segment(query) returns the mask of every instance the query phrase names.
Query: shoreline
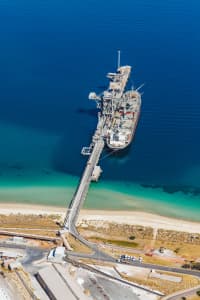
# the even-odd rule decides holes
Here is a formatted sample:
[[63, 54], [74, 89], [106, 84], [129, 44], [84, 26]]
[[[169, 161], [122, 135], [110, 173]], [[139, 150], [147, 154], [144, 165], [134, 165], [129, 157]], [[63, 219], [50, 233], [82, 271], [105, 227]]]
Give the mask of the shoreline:
[[[149, 213], [154, 215], [158, 215], [176, 219], [180, 219], [185, 221], [200, 222], [200, 214], [199, 216], [200, 205], [199, 198], [184, 194], [180, 192], [173, 194], [168, 194], [161, 189], [145, 188], [135, 183], [127, 185], [124, 183], [102, 181], [97, 184], [99, 185], [92, 184], [86, 200], [84, 203], [84, 208], [90, 210], [119, 211], [136, 211]], [[40, 184], [31, 185], [30, 183], [23, 185], [23, 179], [20, 185], [15, 185], [1, 186], [0, 191], [0, 203], [7, 203], [30, 204], [43, 206], [64, 207], [66, 208], [72, 198], [77, 186], [77, 180], [66, 174], [66, 182], [60, 182], [61, 178], [56, 176], [51, 178], [48, 184], [41, 181]]]
[[[138, 211], [114, 210], [85, 209], [82, 209], [79, 216], [78, 221], [79, 223], [83, 221], [88, 221], [111, 222], [122, 224], [137, 225], [147, 227], [151, 227], [154, 229], [163, 229], [167, 230], [180, 231], [190, 233], [200, 233], [200, 222], [196, 222], [173, 218], [163, 216], [155, 214]], [[0, 203], [0, 214], [4, 215], [17, 214], [21, 214], [25, 215], [34, 214], [38, 215], [43, 214], [49, 215], [53, 214], [61, 215], [59, 216], [64, 217], [66, 212], [67, 207], [55, 206], [50, 206], [33, 204], [5, 203]]]

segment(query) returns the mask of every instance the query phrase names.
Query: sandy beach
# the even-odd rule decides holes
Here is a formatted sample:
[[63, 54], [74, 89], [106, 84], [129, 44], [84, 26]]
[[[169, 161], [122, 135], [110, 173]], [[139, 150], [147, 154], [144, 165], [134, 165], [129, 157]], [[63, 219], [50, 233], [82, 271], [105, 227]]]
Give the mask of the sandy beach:
[[[128, 211], [92, 210], [88, 210], [82, 209], [79, 218], [79, 222], [84, 220], [89, 221], [93, 220], [105, 222], [107, 221], [122, 224], [139, 225], [148, 227], [157, 228], [168, 230], [180, 231], [192, 233], [200, 233], [200, 223], [171, 218], [166, 217], [154, 214], [136, 211]], [[6, 214], [4, 215], [15, 214], [56, 214], [60, 215], [64, 217], [66, 211], [66, 207], [50, 206], [34, 205], [30, 204], [8, 203], [0, 203], [0, 214]]]

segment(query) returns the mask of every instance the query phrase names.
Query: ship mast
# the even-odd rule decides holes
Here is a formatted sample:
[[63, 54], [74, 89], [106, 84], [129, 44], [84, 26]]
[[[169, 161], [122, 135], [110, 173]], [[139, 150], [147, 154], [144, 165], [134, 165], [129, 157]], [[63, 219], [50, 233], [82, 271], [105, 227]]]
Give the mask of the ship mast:
[[119, 70], [120, 66], [120, 60], [121, 56], [120, 58], [121, 54], [121, 52], [122, 51], [118, 50], [118, 60], [117, 67]]

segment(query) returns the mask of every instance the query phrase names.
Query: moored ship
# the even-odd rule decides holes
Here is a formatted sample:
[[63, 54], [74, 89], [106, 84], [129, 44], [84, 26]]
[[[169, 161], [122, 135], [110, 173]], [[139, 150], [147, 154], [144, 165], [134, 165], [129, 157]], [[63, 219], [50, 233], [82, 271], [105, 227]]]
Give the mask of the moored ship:
[[131, 70], [131, 66], [120, 66], [120, 52], [118, 52], [118, 65], [116, 73], [108, 73], [107, 76], [110, 80], [108, 88], [102, 94], [98, 96], [94, 93], [90, 93], [89, 98], [97, 101], [97, 107], [101, 109], [100, 117], [104, 124], [103, 129], [103, 135], [105, 139], [107, 145], [110, 149], [117, 150], [124, 149], [130, 144], [134, 137], [136, 129], [140, 114], [141, 102], [141, 95], [138, 89], [125, 90], [130, 76]]
[[123, 149], [127, 147], [131, 142], [134, 136], [138, 121], [140, 113], [141, 101], [141, 96], [139, 92], [135, 90], [131, 90], [124, 93], [122, 97], [121, 101], [117, 101], [111, 122], [111, 125], [107, 132], [108, 134], [106, 140], [107, 146], [112, 149]]

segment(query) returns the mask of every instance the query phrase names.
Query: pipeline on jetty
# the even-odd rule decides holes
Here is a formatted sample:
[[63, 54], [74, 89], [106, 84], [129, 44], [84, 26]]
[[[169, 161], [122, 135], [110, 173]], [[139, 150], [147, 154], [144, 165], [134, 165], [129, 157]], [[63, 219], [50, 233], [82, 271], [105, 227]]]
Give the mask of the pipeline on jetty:
[[[65, 219], [63, 229], [67, 229], [69, 232], [73, 233], [75, 229], [75, 226], [81, 206], [82, 206], [85, 199], [86, 198], [89, 187], [90, 184], [95, 175], [93, 172], [97, 166], [101, 153], [104, 147], [104, 141], [102, 133], [103, 132], [104, 124], [103, 119], [100, 119], [98, 123], [97, 128], [93, 137], [93, 141], [91, 146], [90, 147], [89, 158], [88, 160], [82, 176], [79, 182], [78, 186], [72, 199], [69, 205]], [[84, 147], [82, 151], [83, 153], [84, 149]]]

